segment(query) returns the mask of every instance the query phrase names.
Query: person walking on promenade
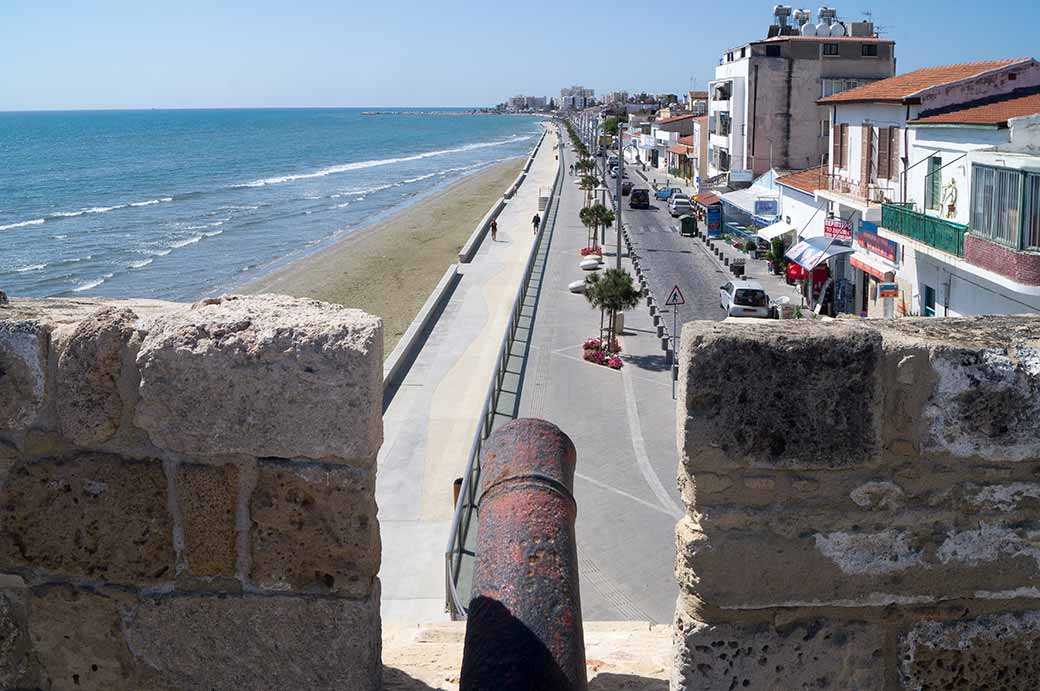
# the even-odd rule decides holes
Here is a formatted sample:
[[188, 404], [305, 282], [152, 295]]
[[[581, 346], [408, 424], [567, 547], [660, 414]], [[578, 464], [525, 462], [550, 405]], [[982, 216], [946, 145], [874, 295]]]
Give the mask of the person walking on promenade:
[[492, 240], [493, 242], [497, 241], [497, 232], [498, 228], [497, 224], [497, 220], [493, 219], [491, 220], [490, 227]]
[[536, 213], [532, 219], [533, 231], [534, 234], [537, 234], [538, 230], [541, 220], [540, 216]]
[[574, 170], [574, 166], [572, 163], [569, 167], [569, 175], [573, 176]]

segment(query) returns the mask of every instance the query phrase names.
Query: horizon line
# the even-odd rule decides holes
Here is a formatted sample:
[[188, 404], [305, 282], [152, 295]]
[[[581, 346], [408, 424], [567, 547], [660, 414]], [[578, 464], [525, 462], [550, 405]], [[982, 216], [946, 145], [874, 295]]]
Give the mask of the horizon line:
[[0, 113], [32, 113], [55, 112], [130, 112], [153, 111], [208, 110], [340, 110], [353, 109], [376, 110], [409, 110], [413, 109], [444, 110], [469, 110], [492, 109], [496, 106], [478, 105], [463, 105], [443, 106], [423, 105], [369, 106], [364, 106], [162, 106], [150, 107], [146, 106], [138, 107], [77, 107], [36, 108], [28, 107], [0, 107]]

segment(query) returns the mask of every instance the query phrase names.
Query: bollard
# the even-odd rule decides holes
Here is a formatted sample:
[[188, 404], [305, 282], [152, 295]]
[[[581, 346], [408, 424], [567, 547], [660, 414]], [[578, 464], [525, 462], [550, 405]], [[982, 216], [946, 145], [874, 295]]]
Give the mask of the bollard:
[[537, 419], [516, 419], [499, 428], [488, 441], [482, 465], [482, 493], [479, 505], [479, 527], [472, 586], [473, 597], [468, 613], [459, 691], [554, 689], [565, 691], [584, 691], [587, 687], [575, 534], [576, 505], [572, 494], [576, 455], [572, 441], [552, 423]]
[[725, 267], [728, 267], [729, 265], [729, 259], [728, 257], [724, 257], [723, 259], [723, 263]]
[[665, 327], [663, 323], [658, 319], [655, 324], [658, 338], [663, 338], [665, 334]]
[[662, 324], [663, 324], [662, 320], [662, 316], [660, 313], [656, 313], [652, 315], [653, 317], [653, 322], [654, 326], [660, 329]]
[[656, 304], [654, 304], [651, 300], [650, 308], [649, 306], [649, 311], [651, 316], [654, 316], [658, 314], [658, 310]]
[[670, 347], [670, 337], [666, 334], [661, 337], [661, 345], [662, 351], [667, 352]]

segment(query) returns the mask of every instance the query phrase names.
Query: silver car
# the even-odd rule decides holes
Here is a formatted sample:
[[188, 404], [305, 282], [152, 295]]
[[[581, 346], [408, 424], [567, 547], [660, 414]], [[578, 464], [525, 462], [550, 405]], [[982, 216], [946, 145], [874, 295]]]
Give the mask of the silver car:
[[727, 316], [740, 317], [751, 317], [768, 318], [770, 302], [769, 298], [762, 285], [756, 281], [750, 280], [733, 280], [720, 287], [720, 307], [727, 312]]
[[693, 212], [692, 211], [692, 203], [689, 197], [679, 194], [675, 194], [670, 198], [668, 205], [671, 216], [676, 217]]

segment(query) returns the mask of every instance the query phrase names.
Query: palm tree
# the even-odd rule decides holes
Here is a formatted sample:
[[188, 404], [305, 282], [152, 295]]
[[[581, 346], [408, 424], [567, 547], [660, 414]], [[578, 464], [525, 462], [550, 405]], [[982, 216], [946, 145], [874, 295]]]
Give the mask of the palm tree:
[[590, 242], [597, 220], [595, 211], [595, 207], [582, 207], [579, 212], [579, 218], [582, 224], [586, 227], [587, 233], [587, 247], [591, 247], [592, 243]]
[[610, 228], [615, 220], [615, 215], [613, 211], [602, 204], [597, 204], [592, 207], [595, 211], [597, 225], [602, 226], [605, 228]]
[[601, 278], [596, 271], [586, 278], [586, 298], [593, 307], [598, 307], [601, 311], [601, 332], [603, 311], [609, 312], [607, 347], [608, 352], [613, 350], [613, 344], [617, 336], [616, 328], [617, 314], [636, 306], [640, 298], [640, 292], [635, 286], [631, 276], [626, 270], [613, 268], [605, 271]]

